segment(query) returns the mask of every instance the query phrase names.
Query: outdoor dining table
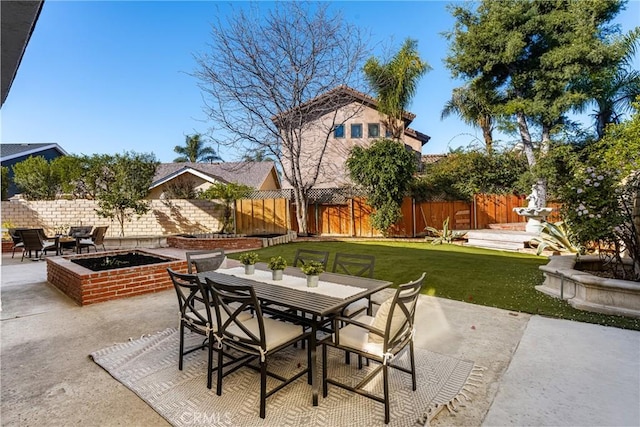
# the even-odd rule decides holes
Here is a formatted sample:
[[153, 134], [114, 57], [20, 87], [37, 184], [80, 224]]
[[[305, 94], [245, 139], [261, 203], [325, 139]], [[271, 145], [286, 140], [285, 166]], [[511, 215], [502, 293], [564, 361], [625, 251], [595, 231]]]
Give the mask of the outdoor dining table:
[[[200, 273], [198, 275], [224, 285], [251, 285], [261, 303], [267, 306], [274, 305], [291, 309], [291, 311], [281, 312], [284, 316], [305, 324], [311, 328], [310, 342], [311, 358], [310, 382], [312, 387], [312, 398], [314, 407], [318, 405], [317, 359], [316, 351], [317, 341], [316, 335], [329, 318], [340, 313], [342, 309], [352, 302], [365, 298], [380, 290], [390, 287], [394, 283], [387, 281], [327, 272], [320, 274], [320, 281], [317, 288], [308, 288], [301, 284], [301, 279], [305, 281], [305, 276], [298, 268], [286, 267], [282, 281], [271, 281], [271, 272], [265, 264], [258, 263], [254, 275], [245, 275], [243, 267], [230, 268]], [[296, 315], [299, 311], [303, 315]]]

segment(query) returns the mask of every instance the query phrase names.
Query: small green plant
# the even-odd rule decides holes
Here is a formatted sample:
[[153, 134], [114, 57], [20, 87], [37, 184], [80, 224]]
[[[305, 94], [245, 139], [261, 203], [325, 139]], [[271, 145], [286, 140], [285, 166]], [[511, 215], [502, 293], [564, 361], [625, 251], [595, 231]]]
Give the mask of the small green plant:
[[255, 252], [246, 252], [248, 253], [244, 253], [239, 256], [239, 260], [242, 264], [247, 265], [253, 265], [257, 262], [259, 261], [259, 255]]
[[287, 266], [287, 261], [281, 256], [277, 256], [270, 258], [270, 260], [268, 263], [268, 268], [271, 270], [284, 270]]
[[467, 231], [455, 231], [449, 229], [449, 222], [450, 218], [448, 216], [443, 223], [443, 227], [441, 231], [433, 227], [428, 226], [424, 229], [432, 234], [432, 237], [427, 237], [428, 240], [434, 236], [435, 237], [430, 243], [434, 245], [446, 243], [451, 244], [454, 240], [463, 238]]
[[530, 241], [538, 244], [537, 255], [540, 255], [546, 248], [554, 251], [568, 251], [579, 255], [584, 253], [585, 249], [579, 244], [574, 244], [569, 237], [569, 230], [567, 226], [564, 222], [561, 221], [556, 223], [551, 223], [547, 222], [543, 223], [539, 236], [533, 237]]
[[321, 262], [315, 261], [310, 261], [307, 263], [302, 262], [301, 270], [304, 274], [314, 276], [314, 275], [318, 275], [324, 272], [324, 266]]
[[13, 223], [10, 221], [5, 221], [3, 222], [2, 223], [2, 240], [11, 240], [11, 237], [9, 233], [9, 229], [11, 228], [15, 228]]

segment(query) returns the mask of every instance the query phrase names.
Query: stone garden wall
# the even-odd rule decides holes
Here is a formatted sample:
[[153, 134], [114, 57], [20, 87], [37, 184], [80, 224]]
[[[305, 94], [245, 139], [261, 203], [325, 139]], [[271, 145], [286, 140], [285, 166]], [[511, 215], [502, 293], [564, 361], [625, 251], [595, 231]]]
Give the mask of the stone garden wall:
[[[62, 229], [65, 234], [71, 225], [78, 225], [109, 226], [106, 237], [114, 237], [119, 236], [120, 228], [116, 219], [112, 220], [98, 216], [96, 212], [97, 204], [92, 200], [77, 199], [79, 200], [32, 201], [21, 200], [1, 201], [1, 211], [3, 228], [16, 227], [25, 227], [44, 228], [48, 234], [52, 234], [58, 229]], [[214, 232], [220, 229], [220, 218], [222, 214], [222, 205], [208, 200], [177, 200], [149, 200], [151, 208], [148, 213], [139, 218], [134, 215], [131, 222], [125, 222], [124, 236], [152, 236], [182, 233], [201, 233]]]

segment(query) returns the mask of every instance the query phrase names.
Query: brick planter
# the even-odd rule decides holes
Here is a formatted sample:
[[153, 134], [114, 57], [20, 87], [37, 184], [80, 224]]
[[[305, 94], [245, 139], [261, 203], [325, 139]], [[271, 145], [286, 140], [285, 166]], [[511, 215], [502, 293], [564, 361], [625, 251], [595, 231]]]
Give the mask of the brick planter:
[[200, 250], [221, 248], [227, 250], [246, 250], [263, 248], [263, 239], [252, 237], [222, 238], [189, 238], [178, 236], [167, 236], [167, 245], [174, 248], [190, 250]]
[[[12, 251], [13, 246], [13, 242], [11, 241], [2, 241], [2, 253], [11, 253]], [[21, 249], [17, 249], [16, 252], [21, 252]]]
[[[148, 265], [115, 269], [95, 272], [70, 261], [79, 258], [94, 258], [96, 254], [75, 255], [59, 257], [47, 257], [47, 280], [81, 306], [101, 302], [161, 291], [173, 287], [172, 283], [166, 269], [171, 268], [177, 271], [187, 273], [186, 261], [139, 250], [135, 252], [166, 259], [166, 262]], [[98, 253], [98, 256], [121, 254], [131, 251], [111, 251]]]

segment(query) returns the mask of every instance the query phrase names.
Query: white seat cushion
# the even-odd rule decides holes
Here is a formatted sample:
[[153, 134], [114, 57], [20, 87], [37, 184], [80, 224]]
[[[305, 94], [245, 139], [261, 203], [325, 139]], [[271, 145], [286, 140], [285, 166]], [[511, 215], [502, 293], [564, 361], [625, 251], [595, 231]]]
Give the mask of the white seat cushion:
[[[370, 342], [368, 330], [352, 324], [349, 324], [339, 330], [339, 345], [342, 347], [348, 347], [382, 357], [383, 353], [383, 347], [382, 343], [378, 343]], [[374, 317], [364, 315], [357, 318], [357, 321], [367, 325], [372, 325], [374, 321]]]
[[94, 242], [90, 239], [80, 239], [79, 242], [79, 244], [84, 245], [94, 245]]
[[[292, 324], [265, 317], [263, 318], [265, 333], [266, 351], [273, 349], [300, 336], [304, 333], [302, 326]], [[258, 337], [260, 336], [259, 330], [258, 319], [254, 317], [247, 320], [243, 320], [242, 323], [251, 333]], [[227, 333], [238, 336], [242, 338], [249, 338], [237, 325], [230, 325], [227, 329]]]
[[342, 312], [343, 316], [347, 317], [351, 317], [355, 314], [363, 310], [368, 310], [369, 302], [365, 297], [352, 303], [345, 307]]

